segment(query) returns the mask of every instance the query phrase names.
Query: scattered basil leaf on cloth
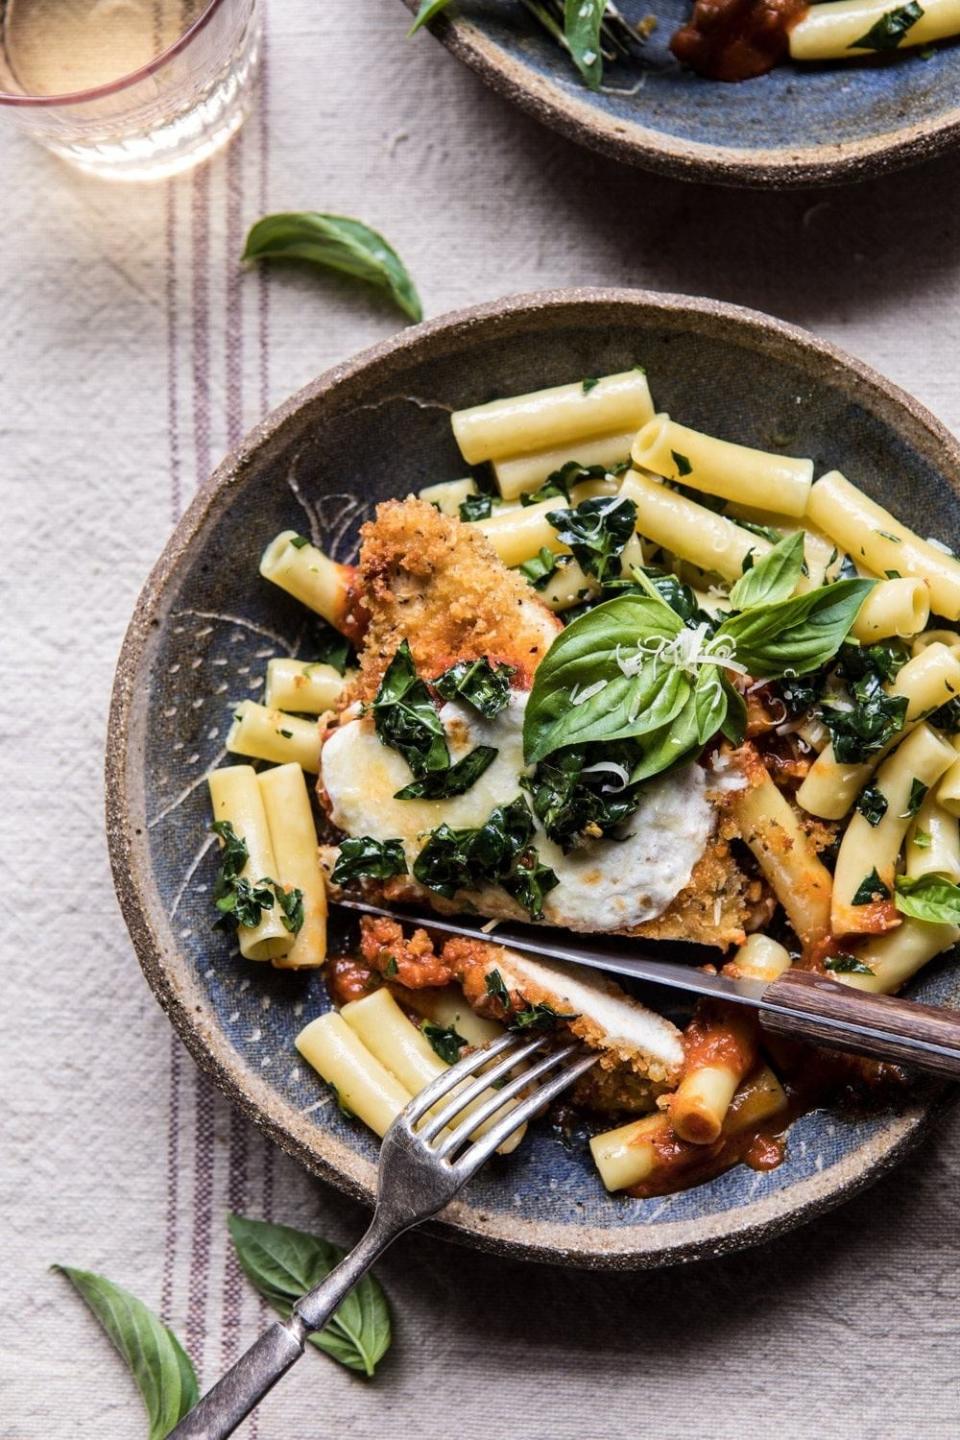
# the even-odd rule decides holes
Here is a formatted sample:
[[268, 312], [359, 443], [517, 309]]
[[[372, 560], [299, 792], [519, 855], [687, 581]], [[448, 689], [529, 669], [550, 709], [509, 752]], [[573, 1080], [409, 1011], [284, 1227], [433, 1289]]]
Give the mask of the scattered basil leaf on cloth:
[[53, 1269], [67, 1278], [92, 1312], [127, 1365], [142, 1396], [149, 1420], [149, 1440], [163, 1440], [197, 1402], [199, 1395], [197, 1379], [192, 1363], [173, 1333], [150, 1309], [129, 1292], [96, 1273], [56, 1264]]
[[[294, 1303], [321, 1282], [340, 1262], [347, 1252], [323, 1239], [284, 1225], [250, 1219], [232, 1212], [228, 1214], [228, 1226], [241, 1267], [253, 1285], [284, 1318], [290, 1314]], [[324, 1329], [308, 1337], [311, 1343], [349, 1369], [371, 1377], [391, 1342], [391, 1321], [388, 1303], [379, 1282], [369, 1273], [362, 1278], [338, 1308]]]
[[411, 320], [418, 322], [422, 319], [422, 305], [412, 279], [397, 254], [380, 234], [362, 222], [346, 217], [317, 212], [304, 211], [268, 215], [256, 222], [249, 231], [242, 259], [248, 261], [275, 259], [300, 259], [350, 275], [385, 291]]

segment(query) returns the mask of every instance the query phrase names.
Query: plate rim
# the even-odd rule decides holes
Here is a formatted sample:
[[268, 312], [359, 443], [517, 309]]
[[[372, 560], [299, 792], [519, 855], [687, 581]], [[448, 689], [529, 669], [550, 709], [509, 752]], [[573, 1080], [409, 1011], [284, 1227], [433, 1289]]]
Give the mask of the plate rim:
[[[276, 1143], [316, 1175], [364, 1202], [372, 1201], [376, 1167], [273, 1093], [263, 1077], [252, 1072], [219, 1033], [197, 981], [175, 945], [167, 952], [161, 937], [166, 919], [146, 850], [146, 793], [137, 780], [136, 757], [147, 713], [139, 683], [176, 585], [179, 564], [216, 504], [229, 505], [231, 491], [254, 453], [278, 437], [306, 405], [398, 359], [402, 362], [438, 335], [459, 343], [479, 328], [487, 333], [568, 312], [572, 323], [585, 306], [732, 324], [743, 335], [800, 348], [809, 357], [856, 378], [874, 397], [906, 413], [942, 454], [944, 474], [960, 494], [960, 443], [924, 405], [863, 362], [801, 328], [758, 311], [710, 299], [636, 289], [587, 287], [526, 293], [451, 312], [390, 337], [327, 370], [268, 413], [203, 482], [166, 543], [140, 592], [119, 653], [109, 710], [105, 764], [106, 832], [114, 884], [122, 914], [147, 982], [196, 1063]], [[896, 1165], [931, 1128], [947, 1100], [940, 1097], [908, 1106], [852, 1155], [780, 1193], [700, 1219], [616, 1227], [578, 1227], [576, 1247], [571, 1247], [570, 1227], [511, 1216], [497, 1218], [498, 1235], [486, 1231], [483, 1212], [458, 1201], [427, 1227], [430, 1233], [502, 1255], [581, 1268], [631, 1270], [683, 1263], [745, 1248], [793, 1228], [850, 1198]]]
[[[725, 147], [673, 137], [633, 121], [609, 118], [586, 100], [569, 93], [502, 51], [470, 18], [452, 13], [438, 15], [425, 28], [488, 85], [541, 123], [580, 145], [619, 161], [680, 180], [738, 188], [794, 188], [855, 183], [935, 158], [960, 142], [960, 105], [939, 119], [909, 124], [868, 138], [829, 145], [799, 148]], [[415, 15], [419, 0], [401, 0], [408, 11]]]

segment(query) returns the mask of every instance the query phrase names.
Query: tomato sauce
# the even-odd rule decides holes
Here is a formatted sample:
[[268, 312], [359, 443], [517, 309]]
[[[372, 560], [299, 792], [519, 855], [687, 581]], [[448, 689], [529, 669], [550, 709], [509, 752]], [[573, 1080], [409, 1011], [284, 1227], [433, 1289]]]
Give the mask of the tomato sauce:
[[807, 0], [696, 0], [690, 20], [671, 38], [670, 47], [676, 58], [703, 76], [725, 82], [737, 82], [765, 74], [788, 54], [790, 30], [808, 10]]

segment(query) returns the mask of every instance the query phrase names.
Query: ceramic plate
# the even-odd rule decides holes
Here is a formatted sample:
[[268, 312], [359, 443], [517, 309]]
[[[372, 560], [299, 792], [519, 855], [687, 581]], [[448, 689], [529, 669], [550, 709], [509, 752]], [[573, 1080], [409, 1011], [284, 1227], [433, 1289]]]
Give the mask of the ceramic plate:
[[[887, 59], [816, 65], [783, 64], [766, 76], [735, 85], [707, 80], [681, 67], [669, 52], [669, 38], [690, 13], [690, 0], [618, 0], [620, 12], [635, 23], [653, 12], [659, 21], [639, 63], [607, 65], [602, 91], [591, 93], [560, 49], [517, 0], [455, 0], [451, 9], [430, 27], [439, 39], [489, 84], [550, 127], [583, 144], [621, 160], [684, 178], [724, 184], [781, 187], [852, 181], [931, 157], [956, 143], [960, 132], [960, 45], [944, 41], [922, 62], [915, 50]], [[419, 0], [403, 0], [416, 13]]]
[[[107, 795], [110, 848], [121, 905], [147, 978], [195, 1058], [269, 1134], [313, 1171], [361, 1198], [372, 1195], [377, 1145], [365, 1128], [341, 1115], [320, 1080], [298, 1060], [292, 1040], [305, 1021], [329, 1006], [321, 978], [242, 962], [232, 942], [211, 928], [211, 888], [216, 862], [210, 839], [206, 771], [224, 760], [223, 740], [235, 701], [257, 694], [268, 657], [311, 654], [311, 623], [293, 600], [258, 578], [259, 552], [278, 530], [297, 527], [343, 561], [355, 555], [358, 526], [380, 500], [460, 475], [462, 467], [448, 421], [451, 409], [588, 375], [646, 366], [657, 404], [694, 426], [757, 446], [813, 456], [819, 473], [835, 466], [917, 526], [960, 547], [960, 449], [923, 408], [864, 366], [801, 331], [754, 313], [712, 302], [629, 291], [586, 290], [533, 295], [462, 312], [411, 330], [324, 375], [264, 420], [200, 491], [147, 582], [126, 636], [117, 674], [108, 744]], [[785, 1229], [850, 1195], [895, 1162], [919, 1135], [936, 1103], [926, 1094], [899, 1112], [856, 1117], [827, 1111], [808, 1114], [793, 1126], [786, 1163], [768, 1174], [739, 1167], [708, 1184], [674, 1196], [643, 1201], [606, 1195], [581, 1144], [566, 1148], [543, 1127], [508, 1161], [496, 1161], [437, 1223], [442, 1234], [519, 1256], [591, 1266], [654, 1266], [741, 1246]], [[960, 978], [946, 965], [917, 988], [925, 999], [960, 1003]]]

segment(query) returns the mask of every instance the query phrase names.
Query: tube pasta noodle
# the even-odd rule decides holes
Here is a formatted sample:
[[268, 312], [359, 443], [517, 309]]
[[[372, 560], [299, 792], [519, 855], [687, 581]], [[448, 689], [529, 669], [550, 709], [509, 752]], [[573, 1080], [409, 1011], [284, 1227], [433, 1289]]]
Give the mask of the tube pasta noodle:
[[824, 937], [829, 931], [831, 890], [831, 876], [819, 859], [792, 806], [758, 761], [751, 785], [730, 795], [731, 812], [798, 937], [806, 947]]
[[782, 514], [800, 517], [805, 513], [813, 477], [813, 460], [787, 457], [754, 449], [706, 435], [673, 421], [667, 413], [657, 415], [640, 430], [633, 445], [632, 458], [635, 466], [716, 496], [748, 506], [771, 508]]
[[561, 562], [542, 588], [538, 590], [539, 598], [554, 611], [560, 613], [578, 604], [585, 598], [598, 592], [595, 581], [584, 572], [578, 562], [572, 557], [562, 557]]
[[921, 724], [897, 747], [877, 771], [875, 785], [886, 801], [886, 810], [875, 826], [859, 811], [852, 816], [843, 836], [835, 868], [830, 926], [834, 934], [871, 933], [889, 929], [897, 918], [889, 914], [890, 904], [855, 903], [855, 897], [874, 870], [886, 892], [892, 892], [896, 865], [911, 818], [910, 803], [915, 781], [929, 790], [956, 758], [956, 751], [926, 724]]
[[833, 471], [816, 482], [811, 492], [807, 510], [808, 518], [855, 559], [879, 577], [894, 569], [901, 575], [921, 579], [928, 585], [932, 611], [952, 620], [960, 619], [960, 561], [915, 534], [887, 511], [860, 491], [839, 472]]
[[327, 896], [318, 858], [318, 841], [303, 771], [298, 764], [285, 764], [259, 774], [257, 779], [271, 836], [276, 863], [275, 879], [288, 890], [295, 888], [302, 892], [304, 917], [302, 925], [287, 953], [274, 962], [277, 967], [294, 969], [320, 966], [326, 957], [327, 943]]
[[260, 564], [261, 575], [293, 596], [338, 629], [343, 625], [348, 604], [349, 590], [353, 575], [352, 567], [335, 562], [293, 530], [280, 532], [263, 552]]
[[927, 630], [913, 638], [911, 650], [913, 656], [920, 654], [924, 650], [935, 644], [942, 644], [960, 656], [960, 632], [942, 629], [934, 630]]
[[[858, 58], [869, 52], [869, 48], [858, 44], [876, 24], [899, 8], [893, 0], [836, 0], [836, 4], [814, 3], [790, 31], [789, 46], [791, 58], [800, 61], [817, 61]], [[922, 7], [918, 6], [918, 18], [904, 31], [897, 48], [922, 46], [960, 34], [960, 0], [923, 0]]]
[[307, 662], [284, 657], [268, 660], [263, 704], [269, 709], [318, 715], [334, 707], [339, 700], [347, 683], [347, 677], [340, 674], [333, 666], [319, 662]]
[[297, 1034], [295, 1043], [300, 1054], [335, 1090], [342, 1105], [382, 1137], [412, 1098], [412, 1094], [366, 1047], [340, 1014], [329, 1012], [315, 1019]]
[[505, 565], [515, 567], [535, 557], [543, 547], [557, 553], [568, 553], [568, 547], [560, 542], [556, 531], [546, 517], [564, 505], [562, 499], [548, 499], [529, 506], [495, 510], [490, 517], [472, 523], [485, 535]]
[[246, 699], [236, 706], [233, 722], [226, 738], [226, 747], [229, 752], [280, 764], [295, 763], [314, 775], [319, 771], [320, 737], [317, 723], [266, 707]]
[[[414, 1096], [449, 1067], [436, 1053], [424, 1033], [408, 1020], [387, 988], [382, 987], [369, 995], [343, 1006], [339, 1013], [356, 1033], [364, 1045], [400, 1082]], [[484, 1101], [496, 1093], [489, 1089], [464, 1108], [457, 1120], [468, 1117]], [[502, 1154], [511, 1153], [522, 1141], [524, 1130], [519, 1130], [497, 1152]], [[506, 1104], [502, 1111], [477, 1129], [483, 1134], [507, 1110]], [[440, 1100], [434, 1110], [447, 1104], [456, 1091]]]
[[[955, 817], [960, 816], [960, 757], [954, 759], [943, 775], [937, 790], [936, 798], [940, 807]], [[954, 737], [953, 744], [955, 752], [960, 749], [960, 737]]]
[[459, 508], [462, 502], [477, 493], [476, 482], [470, 478], [460, 480], [443, 482], [423, 488], [419, 492], [419, 498], [434, 505], [443, 513], [453, 518], [459, 518]]
[[930, 613], [930, 595], [925, 581], [915, 578], [888, 579], [877, 584], [867, 596], [859, 612], [851, 633], [860, 643], [869, 644], [890, 637], [908, 638], [917, 635], [927, 623]]
[[756, 1061], [755, 1021], [753, 1015], [737, 1006], [725, 1006], [707, 1020], [695, 1019], [692, 1028], [696, 1038], [688, 1052], [683, 1076], [669, 1106], [670, 1124], [677, 1137], [694, 1144], [710, 1144], [719, 1138], [726, 1115], [738, 1086]]
[[441, 990], [419, 992], [421, 998], [428, 997], [424, 1008], [429, 1018], [442, 1027], [455, 1029], [472, 1047], [480, 1047], [505, 1034], [504, 1026], [495, 1021], [479, 1015], [467, 1005], [462, 993], [458, 988], [451, 986]]
[[496, 401], [456, 412], [452, 416], [453, 431], [464, 458], [471, 465], [487, 460], [498, 461], [617, 432], [637, 431], [654, 414], [645, 372], [637, 369], [600, 379], [592, 384], [574, 383]]
[[535, 491], [553, 474], [572, 461], [585, 466], [617, 466], [629, 460], [635, 430], [571, 443], [530, 454], [498, 460], [493, 463], [494, 473], [501, 496], [506, 500], [518, 499], [522, 494]]
[[791, 958], [785, 947], [764, 934], [757, 932], [750, 935], [739, 948], [732, 962], [724, 967], [724, 972], [736, 978], [745, 978], [768, 982], [775, 980], [791, 966]]
[[939, 874], [955, 883], [960, 882], [960, 820], [942, 806], [934, 795], [928, 795], [911, 825], [908, 834], [905, 852], [905, 871], [908, 877], [914, 878], [927, 874]]
[[757, 561], [772, 548], [770, 542], [738, 526], [731, 521], [686, 498], [655, 480], [634, 470], [625, 477], [619, 493], [637, 504], [637, 533], [678, 557], [732, 582], [741, 576], [747, 555], [752, 553]]
[[825, 819], [840, 819], [845, 815], [884, 755], [928, 715], [960, 693], [960, 656], [938, 643], [924, 649], [903, 666], [894, 680], [886, 689], [890, 695], [907, 697], [908, 705], [903, 728], [888, 746], [862, 764], [844, 765], [837, 762], [832, 743], [818, 755], [797, 793], [797, 801], [808, 812]]
[[[279, 879], [269, 825], [255, 771], [251, 765], [225, 766], [211, 772], [208, 781], [214, 820], [228, 822], [247, 848], [248, 859], [240, 875], [253, 886], [263, 881]], [[254, 927], [238, 926], [237, 933], [241, 953], [246, 959], [256, 961], [276, 961], [291, 949], [294, 938], [284, 925], [279, 908], [275, 903], [272, 909], [263, 909], [259, 924]]]
[[831, 977], [856, 989], [879, 993], [894, 993], [932, 959], [955, 944], [960, 936], [960, 927], [948, 924], [935, 924], [905, 916], [899, 927], [883, 936], [874, 938], [858, 949], [857, 958], [870, 967], [872, 974], [838, 973]]
[[733, 1098], [724, 1123], [724, 1135], [738, 1135], [786, 1112], [789, 1102], [783, 1086], [777, 1076], [768, 1065], [761, 1063], [744, 1081]]

